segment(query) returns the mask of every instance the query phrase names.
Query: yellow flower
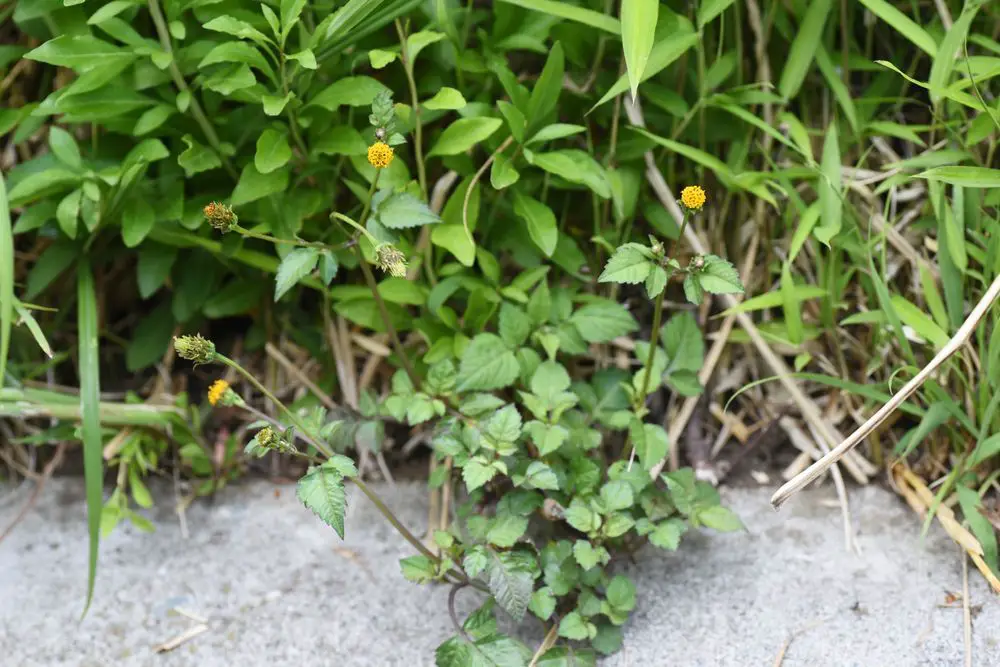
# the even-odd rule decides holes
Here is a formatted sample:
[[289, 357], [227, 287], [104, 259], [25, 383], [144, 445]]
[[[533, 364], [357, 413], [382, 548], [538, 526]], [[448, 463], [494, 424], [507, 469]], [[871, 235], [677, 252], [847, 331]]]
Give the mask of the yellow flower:
[[217, 405], [230, 388], [230, 386], [228, 382], [222, 379], [217, 379], [210, 387], [207, 394], [209, 402], [213, 407]]
[[704, 190], [699, 186], [686, 186], [681, 193], [681, 203], [690, 210], [697, 211], [703, 207], [706, 201], [706, 195]]
[[367, 153], [368, 162], [375, 168], [385, 168], [389, 166], [394, 156], [394, 151], [389, 145], [381, 141], [378, 141], [370, 146]]

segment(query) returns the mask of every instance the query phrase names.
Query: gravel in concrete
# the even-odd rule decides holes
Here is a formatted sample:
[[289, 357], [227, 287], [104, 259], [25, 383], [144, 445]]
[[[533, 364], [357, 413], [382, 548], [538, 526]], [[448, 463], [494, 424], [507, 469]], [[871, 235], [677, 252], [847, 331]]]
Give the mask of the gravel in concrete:
[[[412, 552], [361, 495], [351, 498], [345, 543], [294, 500], [294, 487], [252, 482], [223, 492], [214, 503], [200, 502], [187, 512], [189, 538], [183, 538], [168, 495], [159, 498], [155, 534], [120, 528], [103, 543], [95, 600], [87, 617], [79, 623], [85, 591], [86, 535], [82, 485], [74, 479], [53, 481], [27, 518], [0, 546], [0, 664], [21, 667], [195, 666], [431, 666], [435, 646], [454, 632], [447, 611], [448, 588], [410, 585], [399, 573], [397, 561]], [[961, 553], [937, 527], [921, 541], [919, 520], [889, 492], [868, 487], [851, 493], [861, 555], [846, 552], [839, 513], [828, 489], [810, 490], [775, 514], [767, 503], [771, 489], [728, 489], [722, 495], [749, 527], [747, 533], [689, 535], [676, 555], [648, 548], [631, 569], [640, 590], [639, 606], [626, 628], [624, 650], [601, 663], [608, 667], [678, 665], [773, 665], [784, 650], [783, 665], [884, 667], [964, 664], [962, 602], [946, 605], [950, 594], [962, 591]], [[1000, 605], [971, 567], [973, 665], [1000, 665]], [[426, 495], [418, 483], [378, 489], [414, 532], [425, 525]], [[178, 609], [205, 620], [207, 630], [167, 653], [153, 649], [201, 625]], [[459, 615], [476, 607], [478, 594], [463, 589], [456, 604]], [[0, 528], [16, 514], [18, 502], [0, 504]], [[521, 628], [526, 639], [538, 642], [539, 628]]]

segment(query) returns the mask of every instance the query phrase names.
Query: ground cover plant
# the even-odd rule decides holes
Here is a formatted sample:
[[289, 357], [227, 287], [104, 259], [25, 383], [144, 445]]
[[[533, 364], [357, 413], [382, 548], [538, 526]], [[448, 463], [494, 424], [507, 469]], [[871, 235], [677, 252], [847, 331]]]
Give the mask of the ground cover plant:
[[[584, 664], [619, 648], [627, 615], [641, 600], [622, 563], [644, 544], [676, 550], [690, 528], [740, 529], [712, 484], [776, 430], [802, 451], [787, 467], [790, 475], [837, 443], [949, 342], [998, 274], [1000, 7], [984, 2], [795, 1], [611, 2], [400, 0], [147, 0], [42, 0], [1, 4], [6, 41], [0, 50], [4, 179], [0, 191], [0, 452], [14, 477], [35, 477], [79, 449], [87, 479], [91, 591], [101, 537], [124, 520], [148, 530], [149, 478], [169, 473], [184, 481], [178, 510], [267, 461], [297, 475], [300, 500], [343, 537], [345, 502], [374, 502], [415, 549], [400, 565], [407, 579], [480, 589], [486, 602], [437, 651], [438, 665]], [[998, 317], [989, 310], [970, 340], [834, 473], [867, 483], [886, 465], [904, 496], [931, 520], [938, 515], [993, 583], [996, 572]], [[427, 536], [401, 525], [367, 482], [416, 451], [428, 451], [431, 512]], [[516, 620], [533, 615], [545, 626], [545, 642], [532, 648], [496, 630], [497, 608]], [[946, 518], [957, 504], [969, 529]]]

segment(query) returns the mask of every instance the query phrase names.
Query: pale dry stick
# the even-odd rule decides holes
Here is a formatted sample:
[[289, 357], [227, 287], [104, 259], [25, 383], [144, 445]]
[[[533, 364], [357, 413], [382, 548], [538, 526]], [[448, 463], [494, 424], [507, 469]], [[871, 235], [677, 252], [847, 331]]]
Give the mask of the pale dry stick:
[[879, 426], [908, 398], [953, 355], [969, 341], [974, 331], [989, 309], [1000, 295], [1000, 276], [997, 276], [981, 299], [956, 333], [925, 367], [905, 385], [871, 417], [842, 442], [807, 469], [778, 489], [771, 499], [772, 506], [777, 509], [793, 495], [813, 481], [850, 451]]
[[555, 645], [558, 635], [559, 619], [556, 620], [544, 638], [542, 643], [534, 654], [529, 666], [530, 667], [536, 667], [539, 659], [543, 655], [551, 648]]
[[[837, 442], [828, 425], [822, 417], [819, 408], [798, 386], [791, 378], [791, 373], [786, 364], [773, 351], [761, 335], [750, 317], [744, 313], [736, 313], [735, 317], [740, 325], [745, 331], [759, 354], [791, 396], [807, 421], [814, 423], [830, 444]], [[644, 156], [647, 167], [646, 174], [647, 179], [663, 205], [674, 217], [679, 227], [682, 217], [682, 213], [655, 163], [655, 158], [650, 150]], [[639, 104], [627, 98], [624, 105], [631, 123], [638, 127], [646, 127]], [[696, 253], [705, 254], [705, 248], [692, 228], [688, 226], [685, 232], [687, 240]], [[720, 296], [726, 307], [730, 309], [739, 303], [733, 295], [725, 294]], [[662, 467], [662, 460], [654, 469], [657, 476]]]
[[962, 564], [963, 588], [963, 617], [965, 653], [965, 667], [972, 667], [972, 637], [971, 614], [969, 593], [968, 559], [963, 551], [961, 552]]
[[284, 368], [286, 372], [293, 376], [315, 395], [329, 410], [336, 410], [338, 407], [331, 397], [324, 392], [275, 346], [270, 342], [265, 343], [265, 350], [267, 354]]
[[209, 625], [201, 624], [192, 627], [170, 640], [152, 648], [155, 653], [159, 653], [168, 652], [175, 649], [185, 643], [210, 630]]
[[[676, 470], [679, 466], [679, 458], [677, 444], [692, 415], [700, 397], [696, 396], [686, 398], [679, 412], [672, 421], [668, 433], [670, 464], [672, 470]], [[714, 371], [734, 325], [734, 315], [728, 315], [719, 329], [715, 340], [698, 375], [699, 382], [704, 386]], [[745, 285], [749, 278], [758, 243], [758, 234], [754, 233], [744, 260], [741, 278]], [[663, 468], [663, 460], [655, 465], [651, 471], [651, 475], [655, 478]]]

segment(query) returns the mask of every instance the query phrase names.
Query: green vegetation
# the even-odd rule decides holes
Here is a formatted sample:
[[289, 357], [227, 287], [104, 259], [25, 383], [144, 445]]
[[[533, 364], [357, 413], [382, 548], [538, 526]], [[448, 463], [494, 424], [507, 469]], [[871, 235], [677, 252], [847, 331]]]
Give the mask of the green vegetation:
[[[647, 544], [673, 551], [690, 528], [740, 529], [709, 480], [717, 470], [703, 431], [719, 432], [710, 404], [724, 405], [743, 431], [789, 415], [830, 448], [948, 344], [1000, 273], [1000, 89], [1000, 6], [990, 2], [842, 0], [656, 2], [391, 0], [35, 0], [0, 5], [16, 37], [0, 49], [0, 135], [0, 411], [5, 463], [22, 473], [27, 448], [79, 442], [86, 475], [92, 595], [100, 537], [124, 520], [148, 531], [149, 475], [171, 469], [192, 483], [189, 501], [217, 490], [267, 455], [300, 472], [298, 498], [342, 537], [349, 486], [356, 486], [415, 548], [400, 566], [407, 579], [479, 589], [485, 601], [436, 652], [439, 666], [588, 664], [621, 646], [623, 625], [642, 596], [615, 561]], [[989, 507], [998, 500], [1000, 314], [988, 309], [965, 344], [867, 442], [857, 478], [872, 478], [870, 460], [923, 481], [935, 495], [928, 515], [957, 504], [982, 551], [983, 571], [998, 573], [997, 541]], [[432, 520], [425, 540], [403, 527], [365, 481], [408, 442], [429, 447]], [[544, 623], [545, 643], [530, 648], [496, 630], [495, 609]], [[302, 391], [283, 391], [280, 373]]]

